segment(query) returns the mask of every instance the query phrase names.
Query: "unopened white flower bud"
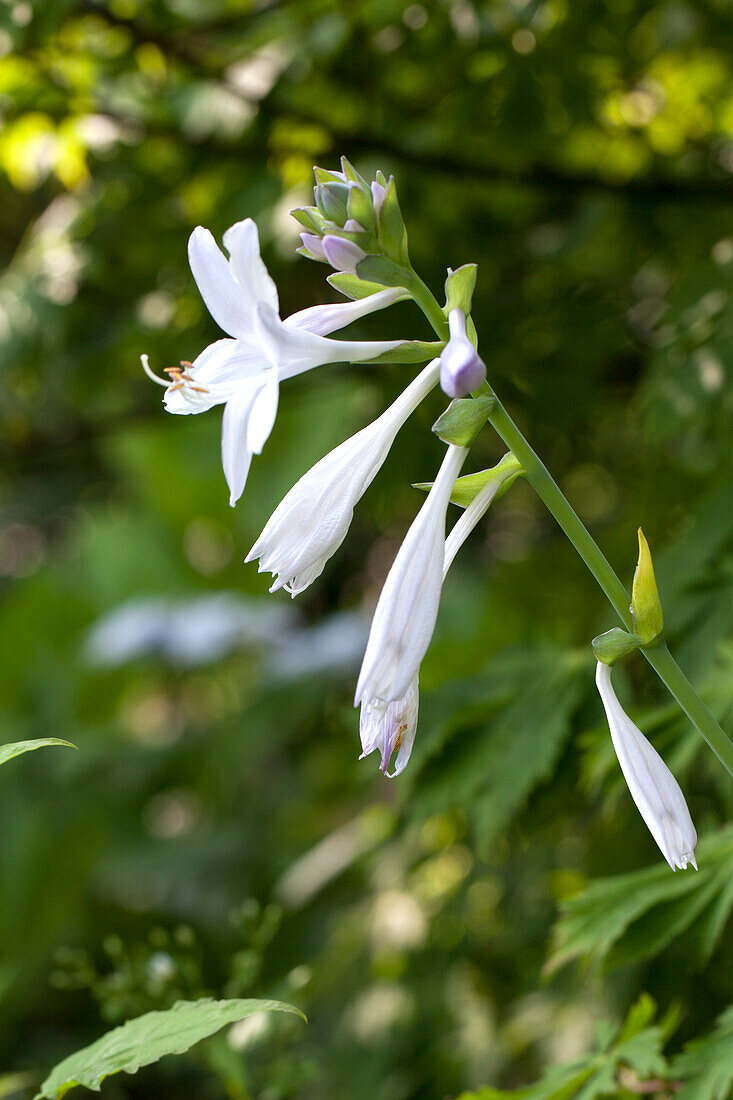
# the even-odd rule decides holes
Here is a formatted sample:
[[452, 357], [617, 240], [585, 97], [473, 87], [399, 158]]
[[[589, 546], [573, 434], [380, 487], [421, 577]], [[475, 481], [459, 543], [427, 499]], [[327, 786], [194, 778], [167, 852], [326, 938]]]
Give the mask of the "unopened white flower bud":
[[611, 681], [611, 666], [598, 661], [596, 683], [605, 709], [615, 751], [632, 797], [653, 837], [673, 871], [678, 867], [684, 869], [689, 862], [697, 869], [694, 853], [697, 836], [684, 796], [674, 776], [654, 748], [624, 711], [615, 694]]
[[385, 199], [387, 192], [386, 188], [376, 180], [371, 182], [371, 190], [372, 194], [374, 210], [378, 217]]
[[332, 235], [325, 235], [322, 241], [323, 250], [328, 261], [335, 270], [355, 274], [358, 263], [365, 258], [366, 254], [357, 244], [346, 239]]
[[466, 315], [458, 308], [451, 310], [449, 317], [450, 338], [441, 355], [440, 384], [443, 391], [452, 398], [461, 398], [478, 389], [486, 377], [486, 366], [467, 335]]

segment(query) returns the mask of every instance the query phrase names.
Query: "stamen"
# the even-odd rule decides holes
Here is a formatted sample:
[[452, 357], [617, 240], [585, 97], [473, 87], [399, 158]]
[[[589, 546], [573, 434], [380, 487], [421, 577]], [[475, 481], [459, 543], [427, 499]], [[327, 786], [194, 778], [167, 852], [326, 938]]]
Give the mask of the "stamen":
[[152, 371], [149, 365], [149, 359], [147, 354], [142, 354], [140, 357], [142, 367], [147, 376], [154, 382], [167, 388], [168, 388], [170, 384], [169, 380], [163, 379]]

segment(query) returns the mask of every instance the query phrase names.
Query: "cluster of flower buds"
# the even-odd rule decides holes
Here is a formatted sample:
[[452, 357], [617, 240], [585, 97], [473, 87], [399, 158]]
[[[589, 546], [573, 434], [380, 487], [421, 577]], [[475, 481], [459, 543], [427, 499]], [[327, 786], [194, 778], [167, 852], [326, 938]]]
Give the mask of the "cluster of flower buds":
[[[368, 256], [385, 258], [402, 269], [409, 269], [406, 231], [399, 205], [393, 176], [387, 179], [380, 170], [370, 183], [362, 177], [346, 159], [342, 157], [342, 171], [334, 171], [315, 168], [314, 205], [293, 210], [292, 214], [303, 227], [301, 235], [302, 248], [297, 250], [308, 258], [329, 264], [338, 272], [355, 275], [360, 264]], [[362, 276], [369, 283], [369, 274]]]

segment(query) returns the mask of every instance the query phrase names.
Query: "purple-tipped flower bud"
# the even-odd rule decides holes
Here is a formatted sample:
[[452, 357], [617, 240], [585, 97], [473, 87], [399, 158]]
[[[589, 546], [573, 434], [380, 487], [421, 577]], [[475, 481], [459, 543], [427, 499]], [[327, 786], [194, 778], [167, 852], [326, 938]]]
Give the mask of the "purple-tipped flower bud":
[[299, 236], [304, 247], [317, 259], [324, 262], [329, 262], [326, 256], [320, 237], [314, 234], [303, 232]]
[[372, 194], [374, 210], [378, 217], [387, 193], [386, 188], [376, 180], [371, 182], [371, 190]]
[[486, 367], [467, 335], [466, 315], [458, 308], [451, 310], [449, 317], [450, 338], [440, 357], [440, 384], [443, 391], [451, 398], [461, 398], [478, 389], [486, 377]]
[[354, 218], [350, 218], [344, 223], [343, 230], [353, 233], [364, 233], [365, 231], [364, 227]]
[[356, 274], [356, 268], [359, 262], [365, 258], [366, 254], [359, 246], [348, 240], [332, 235], [325, 235], [322, 241], [323, 250], [328, 261], [335, 270]]

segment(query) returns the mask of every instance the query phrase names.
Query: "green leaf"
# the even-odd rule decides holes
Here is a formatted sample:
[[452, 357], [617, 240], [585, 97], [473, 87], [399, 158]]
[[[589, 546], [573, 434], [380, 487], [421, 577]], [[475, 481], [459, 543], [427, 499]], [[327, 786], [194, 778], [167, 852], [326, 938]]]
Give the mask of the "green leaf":
[[4, 764], [15, 757], [42, 747], [59, 746], [64, 746], [76, 749], [76, 746], [69, 742], [64, 740], [53, 738], [47, 738], [22, 741], [0, 746], [0, 765]]
[[728, 1100], [733, 1092], [733, 1004], [718, 1019], [716, 1028], [710, 1036], [695, 1040], [687, 1044], [683, 1052], [672, 1062], [671, 1073], [674, 1078], [681, 1078], [685, 1083], [677, 1094], [678, 1100]]
[[299, 1009], [281, 1002], [266, 1000], [220, 1000], [203, 999], [195, 1001], [181, 1001], [166, 1011], [153, 1011], [131, 1020], [109, 1032], [95, 1042], [65, 1059], [50, 1073], [34, 1100], [58, 1100], [77, 1085], [98, 1092], [104, 1078], [119, 1072], [134, 1073], [143, 1066], [154, 1063], [166, 1055], [183, 1053], [224, 1026], [238, 1021], [258, 1012], [273, 1011], [292, 1013], [306, 1019]]
[[[465, 1093], [457, 1100], [575, 1100], [594, 1100], [598, 1097], [617, 1093], [619, 1088], [618, 1073], [629, 1066], [640, 1080], [655, 1076], [666, 1076], [669, 1068], [661, 1050], [669, 1032], [663, 1024], [648, 1026], [656, 1011], [655, 1003], [646, 993], [631, 1009], [618, 1034], [600, 1051], [568, 1065], [551, 1067], [540, 1081], [531, 1086], [513, 1091], [485, 1088], [476, 1093]], [[613, 1029], [609, 1024], [610, 1031], [613, 1037]]]
[[538, 783], [552, 773], [563, 743], [569, 734], [571, 718], [583, 689], [583, 668], [575, 661], [567, 661], [560, 650], [548, 645], [507, 650], [491, 659], [484, 673], [469, 681], [454, 680], [426, 695], [423, 705], [420, 736], [416, 740], [410, 765], [403, 775], [405, 794], [414, 812], [421, 818], [460, 805], [466, 808], [482, 838], [490, 837], [510, 820]]
[[458, 308], [466, 315], [471, 313], [472, 299], [476, 283], [477, 271], [477, 265], [472, 263], [464, 265], [454, 271], [450, 271], [445, 284], [446, 303], [444, 311], [447, 318], [452, 309]]
[[484, 426], [495, 403], [495, 397], [483, 395], [477, 398], [459, 398], [454, 400], [433, 425], [432, 430], [443, 442], [460, 446], [470, 446]]
[[697, 850], [700, 871], [675, 874], [662, 862], [640, 871], [598, 880], [566, 902], [553, 934], [553, 946], [546, 965], [549, 973], [573, 959], [583, 956], [596, 965], [605, 964], [605, 969], [657, 954], [675, 937], [693, 925], [698, 916], [720, 897], [726, 897], [726, 912], [716, 911], [715, 937], [707, 936], [706, 947], [711, 950], [733, 905], [733, 891], [729, 890], [733, 865], [733, 826], [729, 826], [700, 840]]

